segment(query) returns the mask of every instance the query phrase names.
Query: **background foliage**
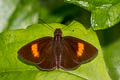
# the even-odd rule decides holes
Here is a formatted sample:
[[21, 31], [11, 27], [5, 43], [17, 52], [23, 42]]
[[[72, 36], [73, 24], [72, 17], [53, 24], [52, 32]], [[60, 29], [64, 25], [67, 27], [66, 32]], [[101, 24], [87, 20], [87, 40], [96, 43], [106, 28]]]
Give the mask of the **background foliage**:
[[[120, 36], [119, 38], [120, 30], [120, 1], [118, 0], [63, 0], [10, 0], [0, 0], [0, 46], [0, 80], [14, 80], [17, 78], [18, 80], [22, 78], [22, 80], [27, 79], [34, 80], [32, 79], [39, 80], [55, 80], [55, 79], [59, 80], [63, 79], [68, 80], [109, 80], [120, 80]], [[57, 70], [49, 72], [45, 71], [40, 71], [35, 67], [27, 64], [19, 60], [17, 54], [17, 50], [21, 47], [26, 43], [35, 39], [48, 35], [53, 36], [53, 31], [50, 30], [46, 28], [45, 30], [43, 29], [45, 26], [42, 22], [41, 19], [55, 28], [58, 27], [63, 27], [66, 25], [71, 27], [67, 30], [62, 32], [66, 35], [69, 35], [74, 36], [87, 41], [91, 43], [96, 46], [99, 50], [100, 51], [98, 56], [94, 60], [89, 63], [88, 63], [81, 65], [81, 67], [74, 71], [69, 71]], [[28, 40], [25, 36], [29, 36]], [[75, 30], [75, 33], [72, 32], [72, 30]], [[24, 29], [25, 30], [20, 30], [20, 29]], [[42, 34], [40, 33], [42, 30]], [[41, 25], [38, 24], [42, 23]], [[72, 21], [75, 20], [77, 21]], [[31, 25], [34, 24], [36, 25]], [[99, 37], [99, 42], [98, 40]], [[92, 69], [95, 68], [94, 70]], [[102, 70], [104, 71], [99, 71]]]

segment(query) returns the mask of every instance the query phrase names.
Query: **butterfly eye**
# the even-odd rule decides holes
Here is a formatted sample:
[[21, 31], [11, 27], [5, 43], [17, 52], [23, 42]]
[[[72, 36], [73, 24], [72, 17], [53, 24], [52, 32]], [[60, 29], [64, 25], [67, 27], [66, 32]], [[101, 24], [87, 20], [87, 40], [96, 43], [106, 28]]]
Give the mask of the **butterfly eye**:
[[79, 43], [77, 44], [78, 46], [77, 54], [78, 58], [80, 56], [82, 56], [84, 48], [84, 44], [83, 43]]
[[38, 44], [36, 43], [31, 46], [32, 53], [34, 57], [39, 57], [38, 46]]

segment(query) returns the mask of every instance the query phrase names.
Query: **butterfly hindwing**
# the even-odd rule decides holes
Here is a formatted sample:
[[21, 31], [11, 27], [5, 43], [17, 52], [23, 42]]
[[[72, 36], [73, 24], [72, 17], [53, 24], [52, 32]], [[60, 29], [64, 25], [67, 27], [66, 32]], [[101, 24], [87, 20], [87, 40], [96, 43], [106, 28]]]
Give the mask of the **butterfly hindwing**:
[[45, 54], [44, 57], [45, 59], [39, 64], [37, 64], [38, 68], [40, 68], [42, 70], [52, 70], [56, 68], [57, 67], [56, 64], [56, 54], [54, 48], [54, 41], [52, 39], [51, 43], [50, 41], [48, 45], [46, 45], [46, 47], [44, 49], [43, 53]]
[[84, 62], [88, 61], [97, 55], [97, 49], [95, 47], [88, 43], [84, 41], [74, 37], [68, 36], [64, 37], [63, 38], [63, 44], [64, 48], [63, 46], [63, 51], [61, 55], [61, 68], [66, 69], [73, 69], [79, 66], [79, 64], [83, 63]]

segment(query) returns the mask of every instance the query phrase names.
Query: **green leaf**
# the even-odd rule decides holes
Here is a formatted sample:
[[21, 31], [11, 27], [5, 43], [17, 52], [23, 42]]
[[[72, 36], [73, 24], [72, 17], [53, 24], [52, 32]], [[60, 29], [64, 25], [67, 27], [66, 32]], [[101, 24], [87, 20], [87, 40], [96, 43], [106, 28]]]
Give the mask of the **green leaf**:
[[109, 75], [111, 76], [112, 80], [119, 80], [120, 78], [120, 53], [119, 55], [120, 49], [120, 39], [111, 44], [105, 47], [104, 46], [104, 51], [105, 55], [104, 56], [108, 69]]
[[55, 23], [56, 22], [57, 23], [62, 21], [64, 17], [63, 15], [56, 15], [59, 13], [55, 14], [51, 13], [55, 10], [52, 11], [47, 8], [41, 6], [39, 13], [39, 23], [43, 23], [41, 20], [41, 19], [47, 23], [51, 23], [54, 22]]
[[100, 45], [96, 34], [91, 28], [87, 29], [81, 24], [75, 21], [74, 21], [68, 26], [56, 23], [50, 24], [48, 24], [54, 28], [60, 28], [65, 27], [63, 31], [63, 35], [66, 36], [73, 36], [84, 40], [92, 44], [97, 47], [98, 51], [98, 55], [91, 61], [87, 63], [80, 65], [80, 67], [74, 70], [68, 71], [61, 70], [46, 71], [42, 71], [38, 69], [34, 66], [29, 64], [18, 58], [18, 56], [17, 51], [23, 46], [31, 41], [35, 40], [35, 39], [47, 36], [52, 36], [54, 35], [52, 30], [50, 30], [46, 24], [34, 24], [30, 26], [26, 29], [16, 30], [12, 30], [6, 31], [0, 34], [0, 46], [1, 44], [0, 51], [0, 80], [27, 80], [25, 79], [32, 80], [63, 80], [61, 79], [70, 80], [110, 80], [109, 76], [106, 70], [105, 64], [102, 53]]
[[[38, 22], [38, 18], [39, 12], [37, 9], [39, 6], [37, 0], [29, 0], [31, 1], [27, 0], [23, 0], [19, 1], [19, 2], [16, 6], [16, 8], [12, 14], [11, 15], [9, 19], [8, 24], [5, 30], [6, 30], [13, 29], [11, 30], [16, 29], [23, 29], [32, 24], [34, 24]], [[35, 4], [37, 5], [34, 5]]]
[[120, 23], [118, 24], [113, 27], [112, 28], [100, 31], [98, 33], [99, 38], [102, 45], [101, 45], [103, 48], [103, 52], [104, 58], [108, 72], [112, 80], [119, 80], [120, 78], [120, 70], [119, 72], [120, 68], [120, 53], [119, 55], [120, 49], [120, 34], [119, 36], [120, 32]]
[[63, 0], [66, 2], [74, 4], [84, 8], [85, 9], [89, 10], [89, 12], [90, 10], [92, 14], [91, 15], [91, 24], [94, 30], [96, 30], [105, 29], [113, 26], [119, 22], [120, 22], [120, 9], [119, 11], [120, 7], [120, 3], [119, 0], [111, 0], [113, 1], [107, 0], [85, 0], [87, 1], [81, 0]]
[[[38, 3], [36, 0], [29, 0], [31, 1], [27, 0], [10, 0], [12, 1], [6, 0], [1, 0], [0, 3], [0, 13], [1, 11], [0, 18], [0, 25], [1, 23], [0, 28], [0, 32], [4, 31], [5, 30], [14, 29], [23, 28], [27, 28], [25, 27], [31, 24], [36, 23], [38, 19], [38, 12], [40, 11], [36, 11], [36, 9], [38, 6], [37, 2]], [[35, 4], [37, 5], [34, 5]]]
[[[41, 22], [41, 20], [39, 20], [39, 18], [44, 20], [46, 23], [49, 23], [49, 22], [61, 22], [63, 19], [64, 16], [58, 16], [58, 15], [54, 15], [54, 14], [52, 14], [52, 12], [53, 10], [50, 9], [50, 8], [46, 8], [47, 7], [42, 5], [43, 1], [42, 0], [39, 1], [39, 0], [11, 0], [10, 2], [9, 0], [2, 0], [0, 1], [0, 32], [6, 31], [5, 30], [13, 30], [13, 29], [24, 29], [27, 28], [27, 26], [31, 25], [31, 24], [37, 24], [38, 22]], [[58, 0], [56, 0], [56, 2], [54, 4], [53, 3], [51, 5], [53, 4], [54, 5], [54, 8], [57, 8], [57, 5], [56, 6], [54, 4], [57, 3]], [[59, 3], [60, 6], [63, 3], [61, 2], [61, 0], [58, 1], [62, 3]], [[48, 4], [52, 1], [46, 2]]]
[[1, 33], [4, 29], [4, 27], [5, 29], [8, 23], [8, 21], [11, 15], [15, 9], [17, 4], [18, 4], [19, 0], [0, 0], [0, 31]]

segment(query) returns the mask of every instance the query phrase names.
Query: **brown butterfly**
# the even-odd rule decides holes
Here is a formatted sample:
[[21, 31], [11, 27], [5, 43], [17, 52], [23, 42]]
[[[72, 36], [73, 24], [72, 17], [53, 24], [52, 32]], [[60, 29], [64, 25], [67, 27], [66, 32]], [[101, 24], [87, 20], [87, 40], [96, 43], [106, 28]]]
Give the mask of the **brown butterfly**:
[[18, 55], [26, 61], [31, 62], [38, 66], [39, 69], [44, 70], [53, 70], [57, 68], [57, 69], [61, 68], [65, 70], [69, 70], [77, 68], [81, 63], [85, 62], [90, 60], [97, 55], [98, 51], [93, 45], [89, 44], [89, 43], [77, 38], [70, 36], [66, 36], [62, 37], [62, 33], [61, 29], [57, 28], [59, 29], [56, 29], [54, 33], [54, 37], [46, 37], [40, 38], [31, 42], [24, 46], [18, 51]]

